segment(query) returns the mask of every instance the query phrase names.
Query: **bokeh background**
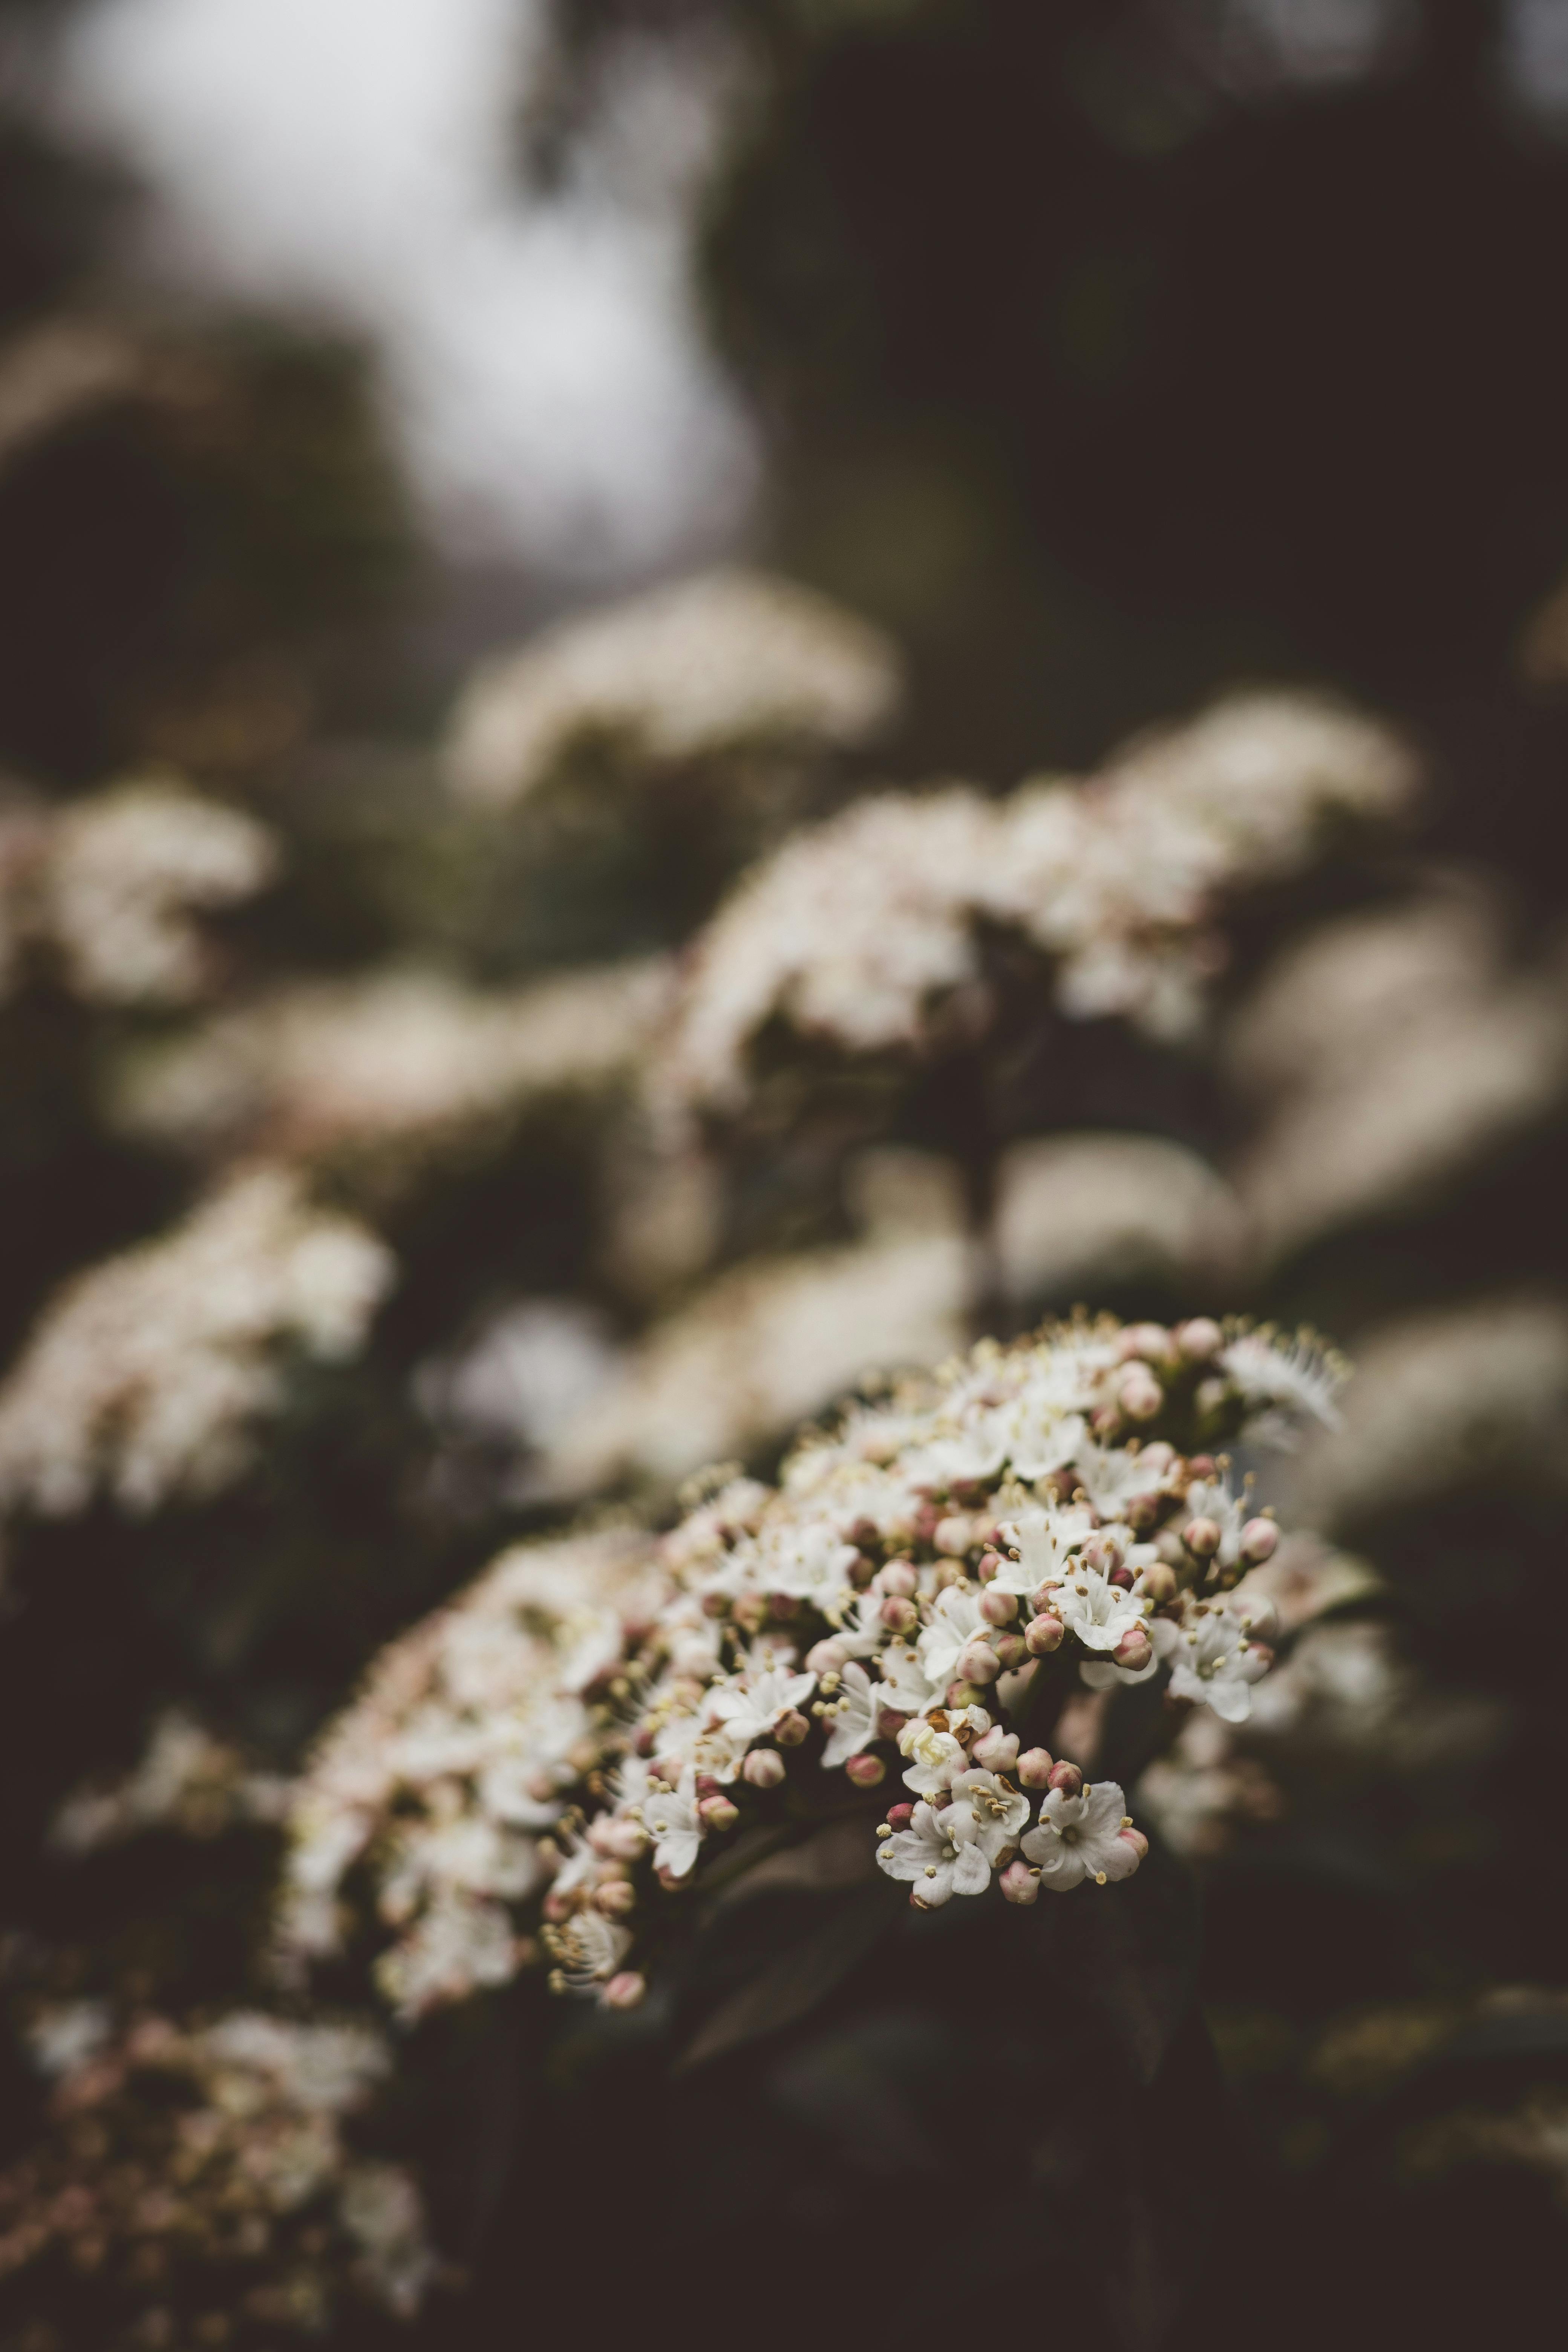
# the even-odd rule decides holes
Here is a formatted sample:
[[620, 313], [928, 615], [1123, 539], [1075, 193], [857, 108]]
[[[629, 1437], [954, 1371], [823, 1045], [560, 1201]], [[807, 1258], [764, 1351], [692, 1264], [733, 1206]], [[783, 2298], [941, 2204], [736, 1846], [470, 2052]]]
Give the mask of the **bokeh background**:
[[[70, 2088], [150, 2014], [196, 2038], [229, 2011], [306, 2014], [269, 1962], [268, 1923], [291, 1780], [377, 1654], [514, 1541], [615, 1506], [668, 1519], [680, 1480], [713, 1458], [770, 1467], [791, 1430], [859, 1376], [1085, 1302], [1162, 1318], [1215, 1307], [1327, 1330], [1356, 1365], [1343, 1430], [1267, 1474], [1285, 1512], [1317, 1529], [1273, 1703], [1245, 1733], [1179, 1731], [1139, 1804], [1203, 1885], [1201, 1999], [1232, 2100], [1237, 2221], [1180, 2328], [1455, 2343], [1533, 2326], [1563, 2259], [1568, 2152], [1561, 1579], [1568, 1526], [1568, 913], [1561, 802], [1568, 774], [1568, 5], [1551, 0], [11, 0], [0, 13], [0, 1486], [9, 1557], [0, 1639], [1, 1976], [7, 2011], [0, 2341], [20, 2352], [102, 2345], [514, 2340], [531, 2282], [518, 2246], [518, 1989], [479, 1990], [393, 2039], [396, 2064], [310, 2176], [325, 2199], [346, 2146], [412, 2184], [373, 2292], [325, 2221], [268, 2304], [284, 2223], [226, 2270], [144, 2219], [129, 2256], [67, 2194], [110, 2158], [70, 2133]], [[744, 1109], [673, 1134], [649, 1092], [709, 923], [752, 866], [885, 786], [957, 782], [998, 803], [1028, 778], [1109, 773], [1127, 740], [1242, 691], [1342, 697], [1400, 745], [1409, 788], [1229, 891], [1203, 971], [1204, 1018], [1178, 1039], [1055, 997], [1047, 970], [987, 942], [990, 1027], [963, 1019], [919, 1051], [788, 1056]], [[756, 2088], [848, 2186], [869, 2128], [799, 2067]], [[114, 2129], [147, 2135], [132, 2079]]]

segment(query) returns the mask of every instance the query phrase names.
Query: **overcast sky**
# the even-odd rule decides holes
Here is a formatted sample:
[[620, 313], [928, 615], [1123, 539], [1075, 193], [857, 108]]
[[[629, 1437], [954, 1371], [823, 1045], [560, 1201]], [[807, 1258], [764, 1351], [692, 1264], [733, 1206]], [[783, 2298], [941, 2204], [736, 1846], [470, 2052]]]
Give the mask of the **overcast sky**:
[[374, 339], [394, 427], [442, 538], [456, 554], [517, 556], [584, 583], [636, 572], [722, 541], [742, 516], [755, 470], [751, 432], [700, 337], [686, 268], [688, 211], [719, 116], [724, 76], [712, 58], [647, 47], [627, 53], [600, 121], [562, 193], [540, 203], [519, 191], [510, 144], [518, 107], [538, 51], [539, 0], [98, 0], [77, 23], [62, 64], [63, 102], [73, 123], [130, 159], [155, 194], [149, 260], [188, 283], [343, 320]]

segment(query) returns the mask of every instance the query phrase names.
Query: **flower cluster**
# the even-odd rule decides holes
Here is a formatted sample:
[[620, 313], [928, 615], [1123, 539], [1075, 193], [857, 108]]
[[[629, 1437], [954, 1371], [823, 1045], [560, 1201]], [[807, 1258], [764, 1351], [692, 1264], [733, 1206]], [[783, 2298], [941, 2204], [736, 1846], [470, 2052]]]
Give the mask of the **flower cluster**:
[[195, 2029], [144, 2016], [116, 2040], [79, 2005], [62, 2021], [41, 2017], [31, 2038], [38, 2063], [56, 2076], [51, 2134], [0, 2177], [0, 2280], [32, 2284], [58, 2320], [79, 2297], [91, 2307], [76, 2339], [156, 2345], [173, 2352], [228, 2344], [264, 2345], [279, 2334], [321, 2335], [354, 2295], [404, 2317], [416, 2310], [435, 2273], [416, 2188], [402, 2168], [351, 2153], [342, 2122], [364, 2103], [389, 2063], [379, 2037], [360, 2024], [297, 2023], [258, 2011], [237, 2011]]
[[124, 782], [55, 814], [20, 808], [6, 811], [0, 835], [0, 929], [10, 950], [1, 961], [8, 978], [21, 944], [38, 940], [52, 949], [68, 988], [89, 1002], [109, 1004], [180, 1004], [200, 995], [209, 977], [210, 951], [193, 915], [249, 898], [272, 880], [278, 860], [272, 835], [251, 817], [188, 791], [175, 778], [156, 775]]
[[793, 840], [743, 880], [700, 940], [662, 1082], [675, 1107], [734, 1109], [746, 1098], [750, 1045], [774, 1020], [853, 1052], [925, 1047], [948, 1030], [985, 1019], [979, 928], [1002, 925], [1055, 961], [1058, 1009], [1073, 1019], [1121, 1013], [1155, 1034], [1179, 1034], [1194, 1025], [1206, 981], [1225, 960], [1214, 917], [1222, 896], [1299, 866], [1328, 817], [1393, 815], [1411, 796], [1415, 771], [1404, 749], [1376, 724], [1310, 697], [1262, 694], [1229, 699], [1192, 722], [1135, 742], [1086, 785], [1047, 780], [995, 803], [965, 789], [877, 795]]
[[[1268, 1662], [1269, 1606], [1246, 1581], [1278, 1542], [1273, 1519], [1252, 1511], [1210, 1448], [1275, 1412], [1329, 1412], [1338, 1370], [1323, 1357], [1200, 1318], [1175, 1329], [1079, 1320], [1007, 1349], [993, 1344], [848, 1410], [831, 1433], [810, 1435], [784, 1465], [777, 1488], [721, 1472], [658, 1547], [654, 1584], [638, 1552], [623, 1595], [566, 1579], [560, 1546], [509, 1555], [476, 1592], [387, 1654], [363, 1699], [330, 1736], [298, 1801], [283, 1936], [298, 1952], [333, 1948], [350, 1866], [367, 1862], [384, 1920], [420, 1922], [382, 1965], [405, 2008], [500, 1978], [535, 1954], [511, 1907], [531, 1904], [556, 1987], [629, 2005], [710, 1853], [739, 1866], [845, 1809], [883, 1810], [876, 1858], [923, 1909], [999, 1885], [1009, 1902], [1130, 1875], [1146, 1849], [1113, 1782], [1091, 1783], [1040, 1744], [1069, 1692], [1169, 1677], [1172, 1694], [1241, 1721]], [[874, 1798], [893, 1773], [909, 1796]], [[482, 1955], [470, 1921], [489, 1905]]]
[[510, 1911], [544, 1883], [537, 1835], [558, 1821], [564, 1797], [596, 1752], [584, 1691], [621, 1653], [626, 1612], [637, 1609], [652, 1554], [649, 1538], [616, 1525], [584, 1535], [513, 1548], [459, 1598], [392, 1644], [376, 1662], [358, 1699], [332, 1724], [295, 1789], [279, 1935], [282, 1953], [302, 1960], [339, 1949], [346, 1921], [339, 1893], [346, 1874], [372, 1856], [380, 1920], [395, 1937], [377, 1969], [383, 1990], [405, 2017], [510, 1977], [525, 1956]]
[[110, 1786], [80, 1788], [63, 1803], [51, 1824], [50, 1843], [60, 1853], [79, 1856], [127, 1840], [145, 1831], [165, 1828], [194, 1837], [212, 1837], [240, 1822], [272, 1822], [282, 1818], [289, 1784], [280, 1776], [250, 1770], [239, 1750], [218, 1739], [184, 1711], [172, 1707], [156, 1719], [142, 1757], [130, 1773]]
[[236, 1171], [170, 1234], [139, 1245], [78, 1276], [52, 1302], [0, 1390], [0, 1506], [63, 1516], [82, 1509], [100, 1486], [128, 1510], [150, 1510], [174, 1494], [210, 1494], [249, 1461], [251, 1423], [280, 1397], [279, 1352], [291, 1343], [326, 1360], [353, 1354], [392, 1277], [391, 1254], [356, 1223], [314, 1209], [292, 1171], [263, 1165]]
[[192, 1034], [136, 1054], [121, 1076], [116, 1114], [130, 1129], [198, 1150], [243, 1147], [292, 1158], [368, 1152], [405, 1158], [537, 1099], [603, 1090], [625, 1077], [667, 1010], [668, 967], [656, 960], [586, 970], [513, 991], [480, 992], [433, 972], [387, 971], [344, 982], [296, 985], [219, 1015]]
[[458, 702], [447, 751], [452, 788], [472, 802], [504, 803], [522, 799], [541, 783], [577, 740], [589, 736], [624, 740], [654, 766], [769, 740], [852, 745], [876, 730], [895, 709], [902, 688], [898, 656], [881, 633], [804, 588], [760, 573], [729, 570], [691, 577], [547, 631], [519, 652], [482, 665]]
[[1274, 1259], [1326, 1232], [1391, 1212], [1468, 1174], [1486, 1156], [1549, 1118], [1562, 1103], [1568, 1064], [1568, 1004], [1561, 946], [1528, 961], [1511, 953], [1501, 910], [1484, 892], [1450, 877], [1396, 905], [1337, 918], [1292, 942], [1271, 965], [1226, 1039], [1226, 1076], [1258, 1116], [1236, 1177], [1262, 1253]]

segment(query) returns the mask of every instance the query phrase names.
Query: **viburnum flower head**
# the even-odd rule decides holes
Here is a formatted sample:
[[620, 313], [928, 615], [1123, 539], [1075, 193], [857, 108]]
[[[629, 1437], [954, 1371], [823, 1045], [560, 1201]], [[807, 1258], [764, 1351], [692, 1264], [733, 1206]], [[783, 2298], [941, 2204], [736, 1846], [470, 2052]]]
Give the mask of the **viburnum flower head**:
[[[881, 1871], [921, 1910], [996, 1891], [1012, 1905], [1131, 1875], [1146, 1850], [1114, 1782], [1091, 1782], [1047, 1745], [1073, 1691], [1169, 1677], [1172, 1695], [1239, 1721], [1268, 1664], [1266, 1604], [1246, 1580], [1272, 1548], [1273, 1526], [1231, 1488], [1221, 1446], [1290, 1409], [1331, 1412], [1331, 1360], [1229, 1325], [1192, 1350], [1163, 1328], [1080, 1318], [1005, 1348], [991, 1342], [805, 1436], [771, 1489], [716, 1472], [680, 1523], [660, 1540], [621, 1534], [613, 1582], [589, 1599], [575, 1570], [571, 1621], [545, 1571], [510, 1568], [509, 1588], [563, 1611], [559, 1636], [531, 1633], [506, 1726], [504, 1777], [471, 1717], [447, 1734], [427, 1703], [416, 1722], [430, 1787], [411, 1812], [406, 1778], [371, 1782], [331, 1739], [337, 1780], [303, 1784], [296, 1813], [309, 1843], [297, 1900], [316, 1937], [356, 1860], [399, 1879], [400, 1916], [381, 1903], [383, 1922], [426, 1945], [482, 1921], [486, 1982], [541, 1947], [554, 1955], [556, 1986], [625, 2006], [640, 1997], [657, 1946], [675, 1931], [684, 1895], [861, 1805]], [[1118, 1398], [1139, 1364], [1160, 1387], [1159, 1410], [1128, 1435]], [[498, 1780], [491, 1822], [484, 1772], [463, 1784], [465, 1740]], [[446, 1988], [454, 1970], [412, 1960], [393, 1973]], [[471, 1803], [494, 1834], [443, 1826], [452, 1807]], [[413, 1732], [382, 1713], [373, 1729], [384, 1750]], [[462, 1599], [446, 1613], [447, 1650], [461, 1653]], [[333, 1835], [334, 1804], [353, 1815], [343, 1836]]]

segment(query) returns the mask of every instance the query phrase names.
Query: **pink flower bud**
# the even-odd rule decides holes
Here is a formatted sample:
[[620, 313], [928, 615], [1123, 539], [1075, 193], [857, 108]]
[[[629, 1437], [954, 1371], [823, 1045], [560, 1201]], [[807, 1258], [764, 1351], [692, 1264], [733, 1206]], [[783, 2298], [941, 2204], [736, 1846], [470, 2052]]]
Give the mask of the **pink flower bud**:
[[1142, 1322], [1126, 1328], [1121, 1335], [1117, 1351], [1119, 1360], [1124, 1361], [1139, 1358], [1156, 1362], [1169, 1361], [1173, 1339], [1167, 1328], [1152, 1322]]
[[984, 1685], [994, 1680], [1001, 1670], [996, 1652], [987, 1643], [978, 1639], [969, 1643], [959, 1655], [957, 1665], [959, 1677], [971, 1683]]
[[1190, 1552], [1200, 1558], [1208, 1558], [1217, 1551], [1222, 1539], [1222, 1529], [1213, 1518], [1205, 1516], [1193, 1518], [1183, 1530], [1184, 1539]]
[[742, 1777], [751, 1785], [763, 1789], [775, 1788], [784, 1780], [786, 1769], [784, 1759], [774, 1749], [757, 1748], [748, 1751], [742, 1767]]
[[1040, 1883], [1039, 1874], [1020, 1859], [1008, 1864], [1001, 1875], [1000, 1884], [1004, 1896], [1012, 1904], [1027, 1906], [1037, 1899]]
[[1126, 1567], [1118, 1567], [1110, 1571], [1108, 1581], [1121, 1590], [1131, 1591], [1135, 1583], [1135, 1578], [1133, 1572]]
[[972, 1750], [973, 1760], [985, 1769], [994, 1772], [1011, 1771], [1018, 1759], [1019, 1743], [1016, 1735], [1004, 1732], [999, 1727], [994, 1727], [974, 1741]]
[[912, 1598], [919, 1590], [918, 1573], [910, 1563], [905, 1560], [895, 1560], [887, 1564], [872, 1580], [872, 1590], [881, 1594]]
[[815, 1643], [805, 1655], [805, 1668], [818, 1675], [840, 1671], [847, 1660], [848, 1654], [841, 1643], [831, 1637], [826, 1637]]
[[1121, 1841], [1131, 1846], [1137, 1854], [1140, 1862], [1146, 1857], [1148, 1851], [1148, 1839], [1143, 1833], [1135, 1829], [1129, 1828], [1119, 1831], [1118, 1835]]
[[637, 1859], [647, 1843], [647, 1833], [638, 1822], [603, 1814], [594, 1822], [587, 1833], [588, 1842], [595, 1851], [607, 1859], [625, 1862]]
[[1047, 1751], [1042, 1748], [1035, 1748], [1024, 1752], [1017, 1759], [1017, 1777], [1021, 1786], [1033, 1790], [1047, 1787], [1055, 1761]]
[[901, 1802], [889, 1808], [886, 1817], [889, 1832], [898, 1832], [907, 1829], [912, 1817], [914, 1807], [913, 1802]]
[[1168, 1605], [1175, 1597], [1179, 1588], [1173, 1569], [1163, 1561], [1152, 1565], [1142, 1571], [1140, 1580], [1141, 1592], [1157, 1607]]
[[987, 1550], [980, 1559], [975, 1573], [981, 1584], [989, 1584], [1000, 1572], [1005, 1563], [1003, 1559], [995, 1550]]
[[1211, 1480], [1216, 1473], [1217, 1465], [1214, 1457], [1206, 1454], [1199, 1454], [1189, 1457], [1187, 1467], [1190, 1477], [1194, 1480]]
[[1000, 1627], [1009, 1624], [1017, 1614], [1018, 1605], [1016, 1598], [1011, 1592], [988, 1589], [982, 1595], [978, 1605], [983, 1618], [991, 1625]]
[[1264, 1670], [1273, 1667], [1275, 1654], [1271, 1646], [1262, 1642], [1254, 1642], [1247, 1644], [1247, 1654], [1256, 1660]]
[[899, 1595], [892, 1595], [883, 1600], [879, 1614], [882, 1622], [891, 1633], [907, 1635], [919, 1624], [919, 1612], [910, 1600]]
[[603, 1883], [595, 1894], [595, 1907], [602, 1913], [611, 1917], [620, 1916], [631, 1911], [636, 1902], [636, 1891], [630, 1882], [623, 1878], [615, 1878]]
[[879, 1738], [896, 1742], [899, 1735], [910, 1718], [908, 1715], [890, 1708], [883, 1708], [879, 1711], [877, 1721], [877, 1735]]
[[1107, 1531], [1097, 1531], [1083, 1544], [1081, 1556], [1086, 1565], [1108, 1577], [1122, 1568], [1124, 1557], [1122, 1547], [1114, 1535]]
[[1000, 1633], [994, 1645], [999, 1668], [1005, 1672], [1014, 1671], [1025, 1662], [1028, 1654], [1023, 1637], [1016, 1633]]
[[552, 1890], [545, 1895], [542, 1906], [544, 1917], [552, 1924], [558, 1924], [570, 1916], [574, 1906], [570, 1896], [561, 1895]]
[[937, 1561], [932, 1570], [932, 1581], [936, 1591], [945, 1590], [963, 1580], [963, 1570], [958, 1562], [951, 1559], [943, 1559]]
[[946, 1688], [943, 1698], [944, 1706], [950, 1710], [961, 1712], [979, 1701], [983, 1692], [974, 1683], [956, 1677]]
[[968, 1551], [972, 1538], [971, 1522], [967, 1517], [957, 1514], [950, 1514], [937, 1522], [933, 1538], [937, 1549], [943, 1553], [960, 1559]]
[[718, 1795], [721, 1791], [721, 1783], [710, 1774], [695, 1774], [694, 1783], [695, 1790], [699, 1800]]
[[847, 1778], [858, 1788], [868, 1789], [879, 1786], [886, 1777], [886, 1764], [881, 1759], [868, 1753], [861, 1753], [850, 1759], [845, 1768]]
[[714, 1832], [722, 1832], [733, 1827], [739, 1817], [738, 1809], [729, 1798], [720, 1793], [701, 1800], [698, 1807], [699, 1817]]
[[1279, 1541], [1279, 1529], [1275, 1523], [1267, 1517], [1258, 1517], [1247, 1522], [1241, 1532], [1241, 1555], [1249, 1564], [1258, 1565], [1266, 1561], [1273, 1555]]
[[1043, 1613], [1031, 1620], [1025, 1632], [1024, 1640], [1028, 1654], [1037, 1657], [1047, 1655], [1058, 1648], [1065, 1636], [1065, 1628], [1061, 1620], [1052, 1614]]
[[912, 1517], [911, 1528], [917, 1541], [930, 1544], [933, 1539], [940, 1515], [929, 1499], [919, 1506]]
[[1115, 1663], [1120, 1666], [1130, 1671], [1140, 1671], [1147, 1665], [1152, 1654], [1152, 1643], [1142, 1627], [1135, 1627], [1124, 1635], [1113, 1653]]
[[1129, 1367], [1118, 1382], [1117, 1398], [1122, 1412], [1133, 1421], [1147, 1421], [1158, 1414], [1164, 1402], [1163, 1391], [1159, 1382], [1143, 1364], [1138, 1363]]
[[1220, 1328], [1212, 1318], [1200, 1317], [1189, 1319], [1179, 1327], [1174, 1336], [1179, 1352], [1190, 1364], [1209, 1361], [1217, 1352], [1224, 1339]]
[[1090, 1416], [1090, 1425], [1098, 1438], [1110, 1440], [1120, 1433], [1122, 1424], [1122, 1415], [1114, 1406], [1103, 1404], [1095, 1408]]
[[784, 1715], [774, 1727], [773, 1737], [780, 1746], [792, 1747], [800, 1745], [806, 1738], [810, 1727], [807, 1718], [797, 1711], [792, 1710]]
[[638, 1971], [626, 1970], [614, 1975], [605, 1986], [601, 1998], [604, 2006], [619, 2009], [629, 2009], [640, 2004], [646, 1993], [646, 1980]]
[[1066, 1760], [1056, 1763], [1047, 1777], [1047, 1787], [1068, 1797], [1075, 1797], [1081, 1793], [1083, 1778], [1080, 1769]]

